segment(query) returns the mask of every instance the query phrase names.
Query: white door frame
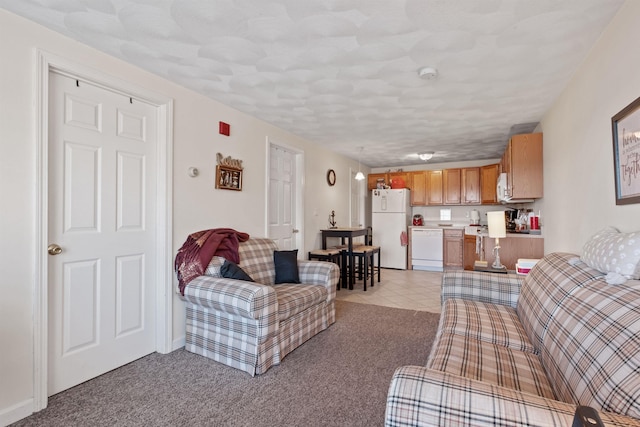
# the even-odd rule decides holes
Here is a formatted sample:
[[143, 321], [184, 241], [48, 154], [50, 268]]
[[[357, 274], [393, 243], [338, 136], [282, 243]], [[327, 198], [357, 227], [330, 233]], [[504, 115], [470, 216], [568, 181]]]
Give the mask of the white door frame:
[[267, 136], [265, 147], [266, 152], [265, 175], [265, 236], [269, 236], [269, 199], [270, 168], [271, 156], [271, 146], [280, 147], [295, 154], [295, 199], [296, 197], [295, 216], [296, 226], [299, 231], [295, 236], [296, 242], [296, 247], [299, 249], [298, 254], [298, 258], [304, 257], [304, 236], [305, 232], [304, 221], [304, 186], [305, 182], [304, 177], [305, 175], [304, 162], [305, 164], [304, 151], [289, 145], [275, 141]]
[[49, 72], [53, 70], [72, 76], [108, 90], [114, 91], [141, 100], [157, 107], [158, 113], [157, 125], [158, 129], [156, 179], [157, 214], [156, 219], [156, 276], [158, 284], [156, 295], [156, 350], [161, 353], [166, 353], [172, 350], [172, 302], [173, 298], [172, 285], [173, 281], [172, 224], [173, 103], [173, 99], [118, 79], [91, 68], [73, 62], [45, 51], [37, 49], [36, 54], [36, 132], [36, 209], [35, 228], [36, 232], [35, 277], [33, 293], [33, 332], [34, 358], [33, 387], [34, 391], [33, 412], [46, 408], [48, 400], [47, 392], [48, 360], [48, 256], [47, 252], [48, 238], [48, 133]]

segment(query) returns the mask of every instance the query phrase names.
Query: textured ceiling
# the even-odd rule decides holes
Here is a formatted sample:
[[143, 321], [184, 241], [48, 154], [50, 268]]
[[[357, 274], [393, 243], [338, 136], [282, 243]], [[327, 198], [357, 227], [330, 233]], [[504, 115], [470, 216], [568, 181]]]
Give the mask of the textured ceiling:
[[[0, 6], [52, 29], [330, 149], [373, 167], [400, 167], [421, 162], [414, 153], [434, 151], [433, 163], [494, 158], [500, 157], [510, 134], [531, 131], [561, 92], [624, 0], [119, 0], [0, 0]], [[429, 80], [419, 78], [417, 70], [424, 66], [437, 68], [437, 78]]]

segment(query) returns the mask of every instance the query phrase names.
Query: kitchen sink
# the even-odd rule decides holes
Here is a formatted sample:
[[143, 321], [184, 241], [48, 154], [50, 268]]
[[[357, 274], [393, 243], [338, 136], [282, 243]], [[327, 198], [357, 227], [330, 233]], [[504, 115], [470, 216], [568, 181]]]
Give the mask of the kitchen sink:
[[478, 236], [476, 235], [487, 236], [488, 234], [488, 230], [487, 226], [465, 226], [465, 234], [467, 235], [471, 235]]

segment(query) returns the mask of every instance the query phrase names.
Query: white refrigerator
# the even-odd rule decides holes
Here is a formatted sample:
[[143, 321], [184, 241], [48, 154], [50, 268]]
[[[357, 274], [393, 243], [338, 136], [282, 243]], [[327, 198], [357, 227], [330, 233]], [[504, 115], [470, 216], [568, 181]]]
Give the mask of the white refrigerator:
[[381, 267], [406, 270], [407, 266], [407, 231], [411, 220], [410, 199], [410, 191], [406, 189], [373, 189], [372, 194], [372, 222], [373, 244], [380, 247], [380, 257]]

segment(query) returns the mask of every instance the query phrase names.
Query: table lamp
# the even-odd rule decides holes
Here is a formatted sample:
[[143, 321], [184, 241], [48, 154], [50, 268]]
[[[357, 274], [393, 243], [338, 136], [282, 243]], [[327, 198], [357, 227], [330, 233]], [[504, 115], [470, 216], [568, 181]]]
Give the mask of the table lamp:
[[487, 212], [488, 224], [488, 233], [490, 238], [495, 238], [495, 245], [494, 249], [495, 253], [495, 260], [491, 267], [497, 269], [501, 269], [506, 268], [501, 263], [499, 253], [500, 246], [499, 245], [499, 238], [506, 238], [506, 228], [505, 215], [504, 211], [493, 211]]

